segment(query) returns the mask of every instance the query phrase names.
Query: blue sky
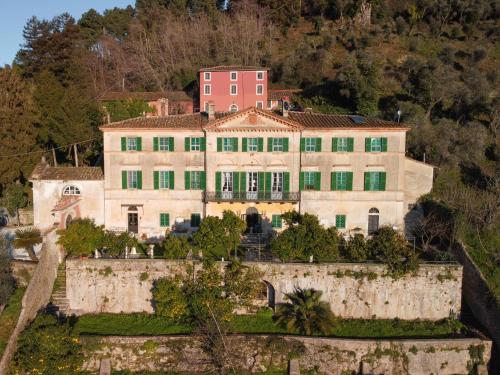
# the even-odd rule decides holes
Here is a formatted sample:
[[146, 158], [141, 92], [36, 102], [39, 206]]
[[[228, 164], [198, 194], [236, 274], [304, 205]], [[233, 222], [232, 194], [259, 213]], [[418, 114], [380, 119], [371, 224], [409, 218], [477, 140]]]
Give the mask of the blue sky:
[[124, 7], [135, 4], [135, 0], [20, 0], [16, 1], [6, 0], [0, 0], [0, 66], [11, 63], [22, 42], [22, 31], [24, 26], [29, 18], [34, 15], [41, 19], [49, 19], [66, 11], [78, 20], [81, 14], [92, 8], [102, 13], [104, 9], [116, 7]]

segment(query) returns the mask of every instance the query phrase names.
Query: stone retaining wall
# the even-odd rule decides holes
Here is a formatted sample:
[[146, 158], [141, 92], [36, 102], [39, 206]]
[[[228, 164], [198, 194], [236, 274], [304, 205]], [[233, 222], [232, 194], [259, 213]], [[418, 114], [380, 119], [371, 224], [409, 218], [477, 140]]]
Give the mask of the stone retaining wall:
[[[305, 337], [293, 336], [267, 336], [235, 335], [226, 337], [226, 346], [231, 348], [231, 362], [236, 373], [241, 373], [243, 369], [252, 372], [261, 372], [271, 368], [286, 369], [290, 358], [298, 358], [301, 370], [312, 370], [319, 374], [342, 375], [361, 372], [368, 374], [404, 374], [421, 375], [438, 374], [442, 375], [476, 373], [484, 375], [485, 365], [489, 360], [491, 342], [474, 338], [466, 339], [432, 340], [361, 340]], [[199, 341], [196, 337], [182, 336], [167, 336], [163, 337], [109, 337], [100, 339], [97, 344], [94, 337], [91, 345], [94, 349], [87, 352], [84, 367], [87, 371], [98, 372], [100, 359], [110, 358], [113, 370], [150, 371], [167, 371], [193, 373], [206, 373], [213, 369], [209, 357], [201, 350]]]
[[[396, 280], [386, 274], [385, 266], [378, 264], [352, 263], [317, 264], [273, 263], [247, 263], [261, 271], [263, 281], [270, 285], [267, 296], [276, 303], [282, 302], [286, 293], [292, 292], [297, 286], [317, 289], [323, 291], [323, 299], [329, 302], [334, 314], [345, 318], [386, 319], [396, 318], [410, 320], [418, 319], [439, 320], [461, 312], [461, 301], [462, 269], [460, 265], [450, 264], [433, 265], [423, 264], [415, 275], [408, 275]], [[139, 260], [127, 260], [93, 259], [83, 260], [73, 259], [66, 262], [66, 273], [67, 297], [70, 309], [77, 314], [83, 314], [109, 312], [114, 313], [153, 312], [151, 291], [154, 280], [169, 275], [184, 273], [189, 262], [145, 259]], [[201, 267], [200, 263], [193, 263], [195, 267]]]

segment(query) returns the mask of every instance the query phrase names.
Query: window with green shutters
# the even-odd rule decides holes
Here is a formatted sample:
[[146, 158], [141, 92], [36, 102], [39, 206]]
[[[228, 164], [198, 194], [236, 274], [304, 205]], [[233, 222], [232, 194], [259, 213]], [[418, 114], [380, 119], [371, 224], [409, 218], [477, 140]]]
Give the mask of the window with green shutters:
[[262, 138], [243, 138], [242, 141], [242, 151], [245, 152], [262, 152], [262, 148], [263, 140]]
[[153, 173], [154, 187], [155, 190], [162, 189], [174, 189], [174, 172], [172, 171], [154, 171]]
[[275, 228], [282, 228], [282, 220], [281, 215], [272, 215], [272, 227]]
[[321, 152], [321, 138], [302, 138], [300, 148], [302, 152]]
[[331, 175], [331, 190], [336, 191], [352, 191], [353, 176], [353, 172], [347, 172], [341, 171], [339, 172], [332, 172]]
[[364, 182], [365, 184], [365, 191], [385, 191], [386, 183], [386, 172], [365, 172], [364, 176], [365, 180]]
[[335, 152], [353, 152], [354, 140], [353, 138], [343, 137], [341, 138], [333, 138], [332, 141], [332, 151]]
[[174, 138], [172, 137], [154, 137], [153, 140], [153, 147], [154, 151], [174, 151]]
[[142, 149], [142, 138], [140, 137], [121, 137], [121, 150], [124, 151], [141, 151]]
[[217, 151], [220, 152], [220, 151], [225, 152], [234, 152], [238, 151], [238, 138], [217, 138]]
[[198, 213], [195, 213], [191, 214], [190, 226], [193, 227], [199, 227], [201, 222], [201, 215]]
[[268, 138], [268, 152], [288, 152], [288, 138]]
[[346, 227], [346, 215], [336, 215], [335, 220], [336, 224], [336, 228], [341, 229], [345, 229]]
[[206, 180], [204, 171], [185, 171], [185, 189], [188, 190], [205, 190]]
[[169, 218], [169, 214], [167, 213], [160, 213], [160, 227], [168, 227], [170, 225]]
[[365, 138], [365, 151], [368, 152], [386, 152], [387, 150], [387, 138], [383, 137], [368, 137], [370, 138]]
[[205, 151], [206, 147], [206, 139], [203, 137], [185, 137], [185, 145], [184, 149], [186, 152], [193, 151]]
[[142, 173], [141, 171], [133, 170], [129, 170], [127, 171], [122, 171], [122, 189], [142, 189]]
[[300, 189], [303, 190], [314, 190], [319, 191], [321, 187], [321, 176], [320, 172], [301, 172], [300, 179], [299, 184], [300, 182]]

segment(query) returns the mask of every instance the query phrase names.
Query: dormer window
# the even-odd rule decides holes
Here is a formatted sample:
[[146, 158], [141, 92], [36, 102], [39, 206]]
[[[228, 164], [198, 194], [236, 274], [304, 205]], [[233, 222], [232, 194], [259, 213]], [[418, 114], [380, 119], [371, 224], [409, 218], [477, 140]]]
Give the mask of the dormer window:
[[211, 72], [205, 72], [204, 75], [204, 80], [206, 81], [210, 81], [211, 79]]
[[236, 81], [237, 79], [237, 72], [230, 72], [230, 80], [232, 81]]
[[67, 185], [69, 186], [65, 186], [63, 190], [63, 195], [66, 196], [77, 196], [81, 195], [81, 191], [80, 190], [77, 186], [73, 185]]

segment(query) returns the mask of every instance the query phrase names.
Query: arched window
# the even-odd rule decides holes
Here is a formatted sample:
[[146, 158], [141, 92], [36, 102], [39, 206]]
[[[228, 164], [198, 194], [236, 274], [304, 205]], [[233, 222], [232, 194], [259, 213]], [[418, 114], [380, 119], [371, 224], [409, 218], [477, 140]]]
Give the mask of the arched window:
[[232, 104], [229, 109], [230, 112], [237, 112], [238, 110], [238, 106], [236, 104]]
[[379, 227], [379, 210], [376, 208], [372, 208], [369, 210], [368, 217], [368, 234], [371, 235], [378, 231]]
[[63, 190], [63, 195], [68, 196], [81, 195], [80, 189], [77, 186], [73, 185], [67, 185], [69, 186], [65, 186]]

